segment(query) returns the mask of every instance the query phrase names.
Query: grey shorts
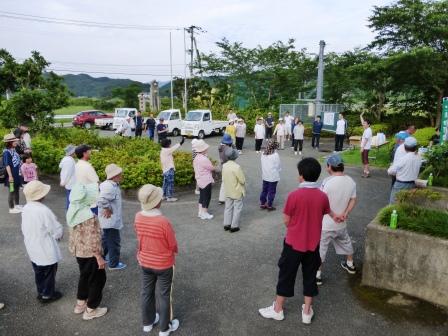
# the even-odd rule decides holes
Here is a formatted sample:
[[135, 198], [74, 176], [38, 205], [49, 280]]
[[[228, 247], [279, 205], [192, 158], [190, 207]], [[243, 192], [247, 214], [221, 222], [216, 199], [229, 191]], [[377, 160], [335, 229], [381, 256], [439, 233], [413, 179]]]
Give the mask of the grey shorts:
[[350, 236], [348, 235], [347, 228], [344, 228], [339, 230], [326, 231], [322, 230], [320, 245], [320, 254], [322, 262], [324, 263], [327, 252], [330, 243], [333, 243], [336, 253], [340, 255], [353, 255], [353, 248]]

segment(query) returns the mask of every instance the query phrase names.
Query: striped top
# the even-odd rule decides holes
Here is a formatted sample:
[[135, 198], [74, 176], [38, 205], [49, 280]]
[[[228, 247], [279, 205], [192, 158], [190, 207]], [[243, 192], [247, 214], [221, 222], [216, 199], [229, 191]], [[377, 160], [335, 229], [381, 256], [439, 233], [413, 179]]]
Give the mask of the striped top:
[[174, 230], [167, 218], [162, 215], [160, 211], [156, 210], [151, 210], [153, 211], [144, 214], [141, 212], [137, 213], [135, 217], [135, 232], [136, 230], [138, 244], [137, 249], [137, 259], [141, 267], [163, 270], [172, 267], [175, 263], [175, 255], [178, 251], [177, 243]]

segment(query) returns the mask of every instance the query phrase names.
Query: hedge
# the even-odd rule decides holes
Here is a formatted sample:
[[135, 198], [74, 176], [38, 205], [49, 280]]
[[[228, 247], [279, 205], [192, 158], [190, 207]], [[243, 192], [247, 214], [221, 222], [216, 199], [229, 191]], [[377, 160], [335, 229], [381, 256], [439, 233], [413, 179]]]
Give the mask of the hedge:
[[[33, 138], [33, 157], [41, 172], [48, 174], [57, 174], [59, 169], [58, 165], [64, 154], [64, 147], [70, 143], [76, 145], [85, 143], [93, 147], [91, 161], [101, 180], [105, 180], [105, 166], [111, 163], [116, 163], [124, 169], [124, 178], [121, 184], [123, 189], [137, 188], [144, 184], [149, 183], [160, 186], [162, 185], [162, 172], [160, 164], [160, 146], [145, 138], [139, 138], [129, 139], [121, 137], [100, 137], [97, 132], [81, 129], [58, 129], [45, 133], [39, 134]], [[175, 185], [180, 186], [192, 184], [194, 176], [190, 152], [177, 151], [174, 155], [176, 170]]]

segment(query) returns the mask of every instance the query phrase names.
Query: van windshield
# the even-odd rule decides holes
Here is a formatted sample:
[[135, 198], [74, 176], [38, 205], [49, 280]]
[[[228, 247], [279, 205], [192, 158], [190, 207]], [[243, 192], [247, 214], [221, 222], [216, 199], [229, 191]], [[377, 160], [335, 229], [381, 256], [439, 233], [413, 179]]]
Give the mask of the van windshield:
[[163, 118], [165, 120], [169, 120], [170, 116], [170, 112], [160, 112], [158, 116], [157, 115], [157, 119]]
[[127, 117], [127, 114], [128, 110], [124, 109], [120, 109], [116, 111], [116, 115], [114, 116], [121, 118]]
[[194, 111], [189, 111], [186, 117], [186, 121], [201, 121], [203, 113], [202, 112]]

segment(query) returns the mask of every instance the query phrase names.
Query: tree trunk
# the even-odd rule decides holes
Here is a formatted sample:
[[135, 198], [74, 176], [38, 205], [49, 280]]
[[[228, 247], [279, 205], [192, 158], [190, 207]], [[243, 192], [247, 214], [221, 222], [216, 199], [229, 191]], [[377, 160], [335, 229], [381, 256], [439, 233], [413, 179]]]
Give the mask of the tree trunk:
[[440, 127], [441, 123], [442, 109], [442, 100], [444, 96], [444, 90], [439, 90], [438, 93], [437, 109], [436, 112], [437, 112], [436, 117], [435, 127]]

